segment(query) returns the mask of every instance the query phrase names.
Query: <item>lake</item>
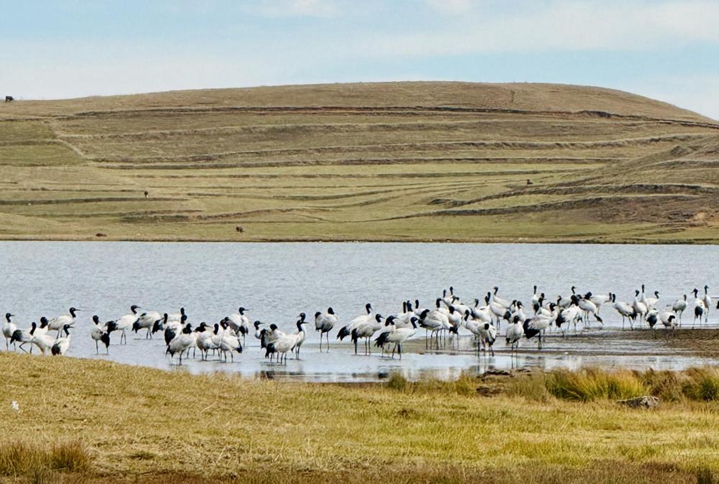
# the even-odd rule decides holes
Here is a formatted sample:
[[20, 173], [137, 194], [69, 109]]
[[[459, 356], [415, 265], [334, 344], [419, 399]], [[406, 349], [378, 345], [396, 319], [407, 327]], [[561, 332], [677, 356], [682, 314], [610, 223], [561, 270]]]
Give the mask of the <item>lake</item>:
[[[124, 363], [168, 369], [176, 367], [165, 356], [161, 335], [151, 342], [131, 332], [127, 345], [118, 346], [119, 338], [114, 334], [109, 356], [95, 356], [95, 344], [89, 337], [92, 314], [98, 314], [102, 321], [121, 317], [134, 303], [149, 311], [176, 312], [184, 306], [192, 324], [217, 322], [244, 305], [251, 319], [275, 324], [290, 332], [300, 312], [310, 315], [331, 305], [341, 320], [330, 336], [331, 352], [320, 354], [317, 345], [319, 337], [311, 323], [300, 362], [289, 358], [286, 366], [272, 365], [263, 358], [256, 340], [248, 338], [244, 354], [236, 356], [234, 363], [188, 361], [182, 371], [232, 371], [252, 376], [320, 381], [372, 381], [398, 370], [410, 378], [429, 376], [448, 379], [457, 377], [463, 371], [480, 372], [490, 368], [533, 366], [545, 368], [590, 366], [671, 369], [717, 363], [670, 351], [661, 339], [622, 342], [622, 338], [605, 338], [617, 332], [622, 320], [609, 305], [601, 309], [606, 328], [581, 331], [580, 337], [551, 336], [541, 353], [534, 343], [525, 342], [518, 357], [511, 357], [500, 340], [495, 358], [477, 357], [469, 348], [470, 336], [461, 337], [459, 350], [424, 354], [424, 342], [411, 345], [418, 351], [408, 351], [402, 361], [354, 355], [352, 345], [335, 341], [336, 329], [363, 312], [366, 302], [384, 316], [401, 311], [402, 300], [418, 300], [427, 307], [450, 285], [465, 303], [482, 297], [496, 285], [502, 298], [530, 301], [534, 284], [549, 297], [569, 294], [572, 285], [580, 292], [617, 293], [619, 299], [632, 302], [635, 289], [646, 283], [647, 293], [660, 291], [660, 308], [696, 288], [717, 288], [718, 246], [465, 244], [345, 243], [254, 243], [0, 242], [0, 264], [4, 276], [0, 282], [0, 312], [12, 312], [19, 327], [25, 327], [42, 316], [52, 317], [65, 313], [70, 306], [82, 308], [73, 335], [69, 356], [107, 359]], [[712, 307], [709, 324], [719, 320], [719, 311]], [[692, 317], [688, 310], [683, 323], [691, 325]], [[425, 332], [419, 329], [416, 338], [421, 342]]]

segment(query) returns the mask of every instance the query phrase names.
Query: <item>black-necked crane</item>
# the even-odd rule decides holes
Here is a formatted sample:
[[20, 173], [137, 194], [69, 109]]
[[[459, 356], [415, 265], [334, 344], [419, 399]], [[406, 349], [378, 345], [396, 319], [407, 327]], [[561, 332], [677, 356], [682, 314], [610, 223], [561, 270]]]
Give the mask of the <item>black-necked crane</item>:
[[552, 301], [548, 306], [542, 307], [536, 312], [535, 316], [544, 317], [548, 317], [552, 319], [552, 321], [556, 320], [559, 312], [557, 305]]
[[140, 318], [136, 311], [141, 308], [135, 304], [130, 307], [131, 313], [124, 315], [116, 320], [115, 321], [116, 327], [118, 331], [121, 331], [120, 344], [126, 344], [126, 332], [128, 329], [132, 329], [134, 324]]
[[672, 305], [672, 310], [677, 314], [678, 320], [679, 325], [681, 325], [682, 314], [686, 309], [688, 307], [687, 296], [688, 295], [684, 294], [682, 299], [676, 300]]
[[659, 295], [659, 291], [654, 291], [654, 297], [646, 297], [644, 291], [645, 286], [643, 283], [642, 287], [642, 291], [639, 300], [646, 305], [648, 311], [654, 308], [659, 301], [660, 297]]
[[[712, 299], [708, 294], [708, 287], [706, 284], [704, 287], [704, 296], [699, 297], [699, 290], [696, 288], [692, 291], [695, 297], [694, 305], [695, 309], [695, 320], [696, 322], [698, 308], [701, 308], [701, 315], [704, 319], [704, 322], [708, 322], [708, 314], [712, 303]], [[701, 325], [701, 316], [699, 319]]]
[[439, 332], [450, 327], [448, 319], [446, 314], [437, 310], [424, 309], [419, 318], [419, 325], [428, 332], [428, 339], [426, 339], [426, 348], [429, 348], [432, 338], [434, 337], [436, 341], [436, 348], [439, 349]]
[[645, 303], [641, 302], [639, 298], [639, 294], [640, 294], [639, 290], [635, 290], [635, 295], [634, 300], [632, 306], [636, 314], [643, 320], [645, 320], [648, 309]]
[[[16, 329], [13, 333], [10, 340], [10, 344], [14, 345], [15, 343], [19, 343], [19, 348], [23, 351], [27, 353], [27, 350], [24, 349], [24, 345], [32, 342], [33, 335], [37, 328], [37, 323], [32, 321], [31, 327], [26, 329]], [[31, 343], [30, 347], [30, 354], [32, 352], [33, 345]]]
[[192, 334], [192, 327], [189, 323], [184, 326], [181, 332], [172, 339], [167, 346], [166, 353], [173, 359], [175, 354], [179, 354], [179, 365], [182, 365], [182, 354], [196, 341]]
[[589, 322], [589, 314], [593, 315], [598, 322], [603, 326], [603, 322], [602, 318], [598, 314], [599, 311], [597, 306], [591, 299], [593, 293], [589, 292], [583, 297], [578, 297], [578, 301], [577, 304], [584, 313], [585, 328], [587, 327]]
[[671, 334], [674, 335], [676, 330], [677, 316], [673, 311], [663, 311], [660, 315], [660, 319], [662, 323], [667, 330], [671, 330]]
[[45, 355], [52, 350], [52, 346], [55, 342], [56, 338], [54, 338], [48, 334], [49, 322], [45, 316], [40, 318], [40, 326], [36, 328], [32, 335], [31, 343], [38, 348], [43, 355]]
[[213, 341], [213, 332], [209, 331], [206, 322], [201, 322], [195, 330], [196, 335], [195, 340], [195, 344], [200, 351], [202, 360], [207, 360], [209, 355], [209, 351], [213, 351], [218, 349], [220, 346]]
[[342, 340], [346, 337], [351, 335], [353, 330], [359, 325], [368, 323], [374, 320], [374, 316], [372, 312], [372, 307], [370, 303], [367, 303], [365, 306], [366, 314], [361, 315], [356, 317], [352, 320], [345, 326], [340, 329], [337, 335], [337, 339]]
[[296, 359], [299, 359], [300, 350], [302, 345], [306, 338], [306, 333], [304, 327], [304, 325], [309, 323], [305, 320], [307, 315], [303, 312], [298, 316], [298, 321], [296, 322], [297, 330], [296, 337], [296, 341], [294, 349], [296, 357]]
[[498, 333], [498, 331], [494, 325], [490, 322], [485, 322], [482, 326], [480, 330], [480, 342], [486, 353], [488, 347], [491, 354], [491, 356], [494, 357], [493, 345], [496, 340]]
[[278, 328], [276, 324], [272, 323], [269, 327], [261, 330], [260, 333], [261, 348], [264, 348], [266, 350], [265, 354], [265, 358], [269, 357], [271, 361], [274, 357], [276, 350], [273, 344], [279, 339], [287, 335]]
[[491, 313], [495, 316], [497, 325], [496, 323], [497, 328], [500, 328], [501, 319], [507, 319], [511, 317], [511, 313], [509, 312], [508, 305], [501, 305], [492, 295], [490, 291], [485, 298], [485, 301]]
[[519, 347], [520, 341], [524, 334], [523, 322], [518, 317], [514, 317], [511, 321], [507, 329], [506, 334], [506, 343], [510, 348], [510, 352], [516, 352]]
[[597, 309], [596, 313], [597, 315], [600, 313], [602, 305], [609, 302], [612, 302], [613, 298], [613, 294], [610, 292], [607, 294], [592, 294], [590, 298], [589, 298], [592, 303], [596, 305]]
[[169, 313], [168, 316], [167, 320], [170, 322], [181, 322], [183, 316], [186, 316], [185, 308], [181, 307], [179, 313]]
[[98, 315], [93, 315], [92, 319], [94, 324], [91, 330], [90, 334], [91, 338], [95, 341], [96, 347], [96, 354], [99, 354], [99, 342], [102, 342], [106, 347], [106, 351], [109, 355], [110, 336], [110, 332], [108, 330], [108, 326], [101, 323]]
[[706, 308], [705, 315], [705, 323], [708, 323], [708, 318], [710, 309], [712, 306], [712, 299], [709, 295], [708, 292], [709, 286], [705, 284], [704, 288], [704, 292], [703, 301]]
[[537, 293], [537, 287], [535, 284], [533, 287], [533, 294], [531, 298], [530, 303], [534, 312], [536, 313], [541, 306], [542, 308], [542, 302], [541, 302], [544, 298], [542, 293], [541, 295]]
[[169, 318], [165, 318], [164, 331], [164, 340], [167, 346], [172, 340], [181, 333], [186, 323], [187, 319], [187, 315], [182, 314], [181, 321], [170, 321]]
[[325, 313], [318, 311], [314, 314], [315, 320], [315, 330], [320, 333], [320, 353], [322, 350], [322, 344], [323, 336], [324, 334], [327, 341], [327, 351], [329, 351], [329, 333], [337, 323], [338, 319], [332, 307], [329, 307]]
[[146, 329], [146, 339], [152, 339], [153, 328], [163, 322], [164, 316], [156, 311], [146, 311], [139, 314], [138, 319], [133, 323], [132, 330], [137, 334], [138, 331], [142, 329]]
[[391, 326], [394, 328], [390, 331], [381, 333], [376, 340], [375, 344], [383, 349], [385, 344], [390, 343], [395, 345], [392, 352], [392, 357], [394, 359], [395, 349], [399, 355], [400, 361], [402, 358], [402, 352], [401, 347], [402, 343], [416, 334], [417, 324], [417, 320], [414, 316], [410, 321], [412, 327], [397, 328], [392, 321]]
[[448, 290], [443, 290], [442, 301], [444, 301], [446, 305], [448, 305], [452, 304], [455, 298], [454, 289], [451, 285], [449, 289], [449, 295], [447, 291]]
[[229, 353], [232, 362], [234, 362], [234, 352], [241, 353], [243, 350], [242, 345], [237, 335], [233, 330], [229, 329], [223, 331], [219, 339], [218, 350], [223, 354], [225, 363], [227, 360], [227, 354]]
[[63, 328], [66, 336], [56, 339], [51, 348], [51, 354], [58, 356], [63, 356], [68, 350], [70, 346], [71, 340], [70, 330], [71, 326], [70, 324], [66, 324]]
[[625, 320], [628, 319], [630, 323], [630, 328], [633, 329], [633, 325], [636, 318], [637, 314], [635, 310], [631, 304], [624, 302], [620, 301], [616, 301], [616, 294], [613, 294], [612, 300], [613, 304], [613, 308], [622, 316], [622, 328], [624, 331]]
[[277, 332], [277, 339], [274, 341], [267, 344], [267, 354], [278, 354], [277, 362], [287, 364], [287, 353], [292, 351], [295, 347], [300, 336], [300, 333], [290, 334], [286, 334], [282, 332]]
[[561, 308], [565, 308], [569, 306], [572, 302], [572, 296], [576, 296], [576, 286], [572, 286], [571, 289], [571, 294], [567, 296], [560, 296], [562, 295], [557, 296], [557, 299], [556, 304]]
[[[394, 331], [396, 328], [396, 323], [397, 317], [394, 315], [389, 315], [385, 320], [384, 326], [377, 332], [375, 334], [375, 346], [381, 348], [382, 352], [381, 357], [384, 357], [385, 349], [386, 351], [385, 345], [386, 343], [385, 338], [386, 338], [385, 334]], [[402, 303], [404, 304], [404, 308], [406, 311], [406, 303]]]
[[361, 324], [354, 328], [351, 333], [351, 338], [354, 344], [355, 350], [355, 354], [357, 354], [358, 346], [358, 342], [360, 338], [365, 339], [365, 355], [371, 354], [371, 338], [374, 334], [376, 332], [382, 328], [382, 324], [383, 316], [377, 313], [372, 320]]
[[655, 326], [659, 323], [659, 311], [655, 308], [651, 308], [647, 313], [645, 319], [650, 329], [654, 330]]
[[511, 303], [508, 301], [504, 299], [497, 296], [498, 290], [499, 292], [499, 288], [500, 287], [496, 286], [493, 288], [493, 292], [491, 297], [492, 301], [493, 301], [505, 307], [506, 308], [508, 308]]
[[[576, 295], [572, 295], [572, 303], [567, 307], [559, 309], [555, 321], [557, 327], [560, 331], [565, 323], [568, 329], [570, 323], [574, 326], [575, 333], [578, 322], [582, 319], [582, 310], [579, 306], [579, 297]], [[566, 327], [563, 331], [564, 336], [566, 336]]]
[[525, 313], [523, 304], [521, 301], [513, 300], [508, 309], [511, 314], [510, 318], [517, 316], [523, 321], [529, 317]]
[[8, 312], [5, 316], [5, 322], [3, 323], [2, 330], [3, 335], [6, 341], [6, 349], [9, 350], [9, 342], [17, 328], [16, 324], [11, 321], [11, 319], [14, 315]]
[[700, 326], [706, 310], [706, 308], [703, 300], [696, 298], [694, 304], [694, 318], [692, 327], [693, 329], [695, 325], [698, 318]]
[[473, 318], [471, 311], [465, 311], [465, 328], [471, 332], [475, 337], [477, 341], [477, 351], [479, 356], [482, 349], [491, 351], [492, 356], [494, 356], [493, 345], [497, 335], [496, 327], [488, 321]]
[[258, 320], [257, 320], [253, 322], [253, 326], [255, 329], [254, 337], [259, 340], [261, 341], [263, 337], [262, 332], [262, 331], [259, 326], [266, 324]]
[[493, 323], [492, 313], [488, 305], [483, 306], [479, 306], [479, 299], [475, 299], [475, 305], [470, 308], [471, 316], [473, 319], [482, 321], [486, 323]]
[[68, 326], [73, 327], [76, 319], [76, 312], [81, 311], [74, 307], [69, 307], [69, 314], [60, 315], [48, 321], [48, 330], [53, 331], [57, 331], [57, 335], [59, 338], [60, 333], [63, 329], [65, 325], [70, 325]]
[[244, 313], [248, 310], [243, 307], [239, 307], [237, 313], [232, 314], [226, 318], [228, 322], [230, 327], [237, 335], [242, 337], [243, 343], [245, 343], [245, 338], [247, 333], [249, 332], [250, 320], [248, 316]]
[[417, 317], [413, 309], [411, 301], [406, 301], [402, 303], [402, 312], [395, 317], [395, 325], [398, 327], [411, 327], [411, 317]]
[[522, 325], [524, 336], [528, 339], [530, 339], [537, 335], [538, 341], [538, 349], [542, 350], [542, 340], [544, 331], [551, 325], [552, 319], [548, 317], [533, 317], [535, 318], [526, 319]]
[[461, 326], [463, 321], [463, 314], [454, 306], [452, 305], [448, 307], [449, 312], [447, 318], [449, 324], [450, 324], [451, 328], [449, 328], [454, 334], [458, 334], [458, 330]]

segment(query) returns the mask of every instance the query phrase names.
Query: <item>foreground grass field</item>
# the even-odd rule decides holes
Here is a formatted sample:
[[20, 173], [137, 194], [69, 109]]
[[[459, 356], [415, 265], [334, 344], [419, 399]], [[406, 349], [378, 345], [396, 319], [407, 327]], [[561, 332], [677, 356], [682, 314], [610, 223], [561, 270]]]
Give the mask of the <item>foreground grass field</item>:
[[719, 234], [719, 123], [663, 103], [622, 92], [596, 88], [539, 84], [379, 83], [194, 91], [56, 101], [19, 101], [0, 106], [0, 239], [120, 240], [300, 240], [694, 242], [714, 242]]
[[[237, 379], [227, 375], [193, 376], [181, 371], [167, 372], [95, 361], [1, 353], [0, 364], [3, 417], [0, 421], [0, 480], [7, 482], [338, 482], [520, 482], [710, 482], [719, 471], [719, 392], [719, 373], [702, 369], [689, 374], [561, 373], [480, 380], [467, 377], [452, 383], [426, 382], [410, 383], [396, 377], [384, 385], [324, 385]], [[664, 401], [657, 410], [638, 410], [621, 407], [613, 399], [647, 391], [658, 393]], [[20, 411], [12, 411], [11, 401], [18, 402]]]

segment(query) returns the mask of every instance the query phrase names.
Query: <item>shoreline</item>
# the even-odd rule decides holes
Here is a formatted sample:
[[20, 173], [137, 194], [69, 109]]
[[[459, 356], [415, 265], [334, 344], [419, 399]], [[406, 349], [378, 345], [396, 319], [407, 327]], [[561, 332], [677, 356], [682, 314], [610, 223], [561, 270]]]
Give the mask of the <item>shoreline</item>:
[[498, 244], [533, 245], [607, 245], [626, 246], [645, 245], [649, 246], [662, 245], [680, 245], [691, 246], [704, 245], [708, 246], [719, 245], [719, 239], [703, 240], [658, 240], [650, 241], [626, 240], [610, 241], [594, 239], [578, 240], [565, 240], [547, 239], [531, 240], [511, 238], [501, 239], [431, 239], [389, 239], [377, 238], [355, 239], [291, 238], [255, 238], [248, 240], [185, 238], [122, 238], [87, 236], [89, 237], [65, 238], [42, 238], [22, 237], [0, 238], [0, 242], [96, 242], [101, 243], [110, 242], [151, 243], [237, 243], [244, 244], [267, 243], [335, 243], [339, 244], [352, 243], [360, 243], [377, 244], [381, 243], [396, 244], [477, 244], [485, 245]]

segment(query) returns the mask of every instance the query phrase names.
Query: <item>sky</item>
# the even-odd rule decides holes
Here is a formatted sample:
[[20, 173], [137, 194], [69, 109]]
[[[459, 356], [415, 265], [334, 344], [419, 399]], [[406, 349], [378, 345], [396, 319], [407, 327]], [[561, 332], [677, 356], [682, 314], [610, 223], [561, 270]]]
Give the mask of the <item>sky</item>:
[[0, 95], [12, 95], [18, 99], [49, 99], [187, 89], [318, 83], [429, 80], [484, 82], [544, 82], [599, 86], [623, 90], [665, 101], [719, 120], [719, 0], [165, 0], [0, 0]]

